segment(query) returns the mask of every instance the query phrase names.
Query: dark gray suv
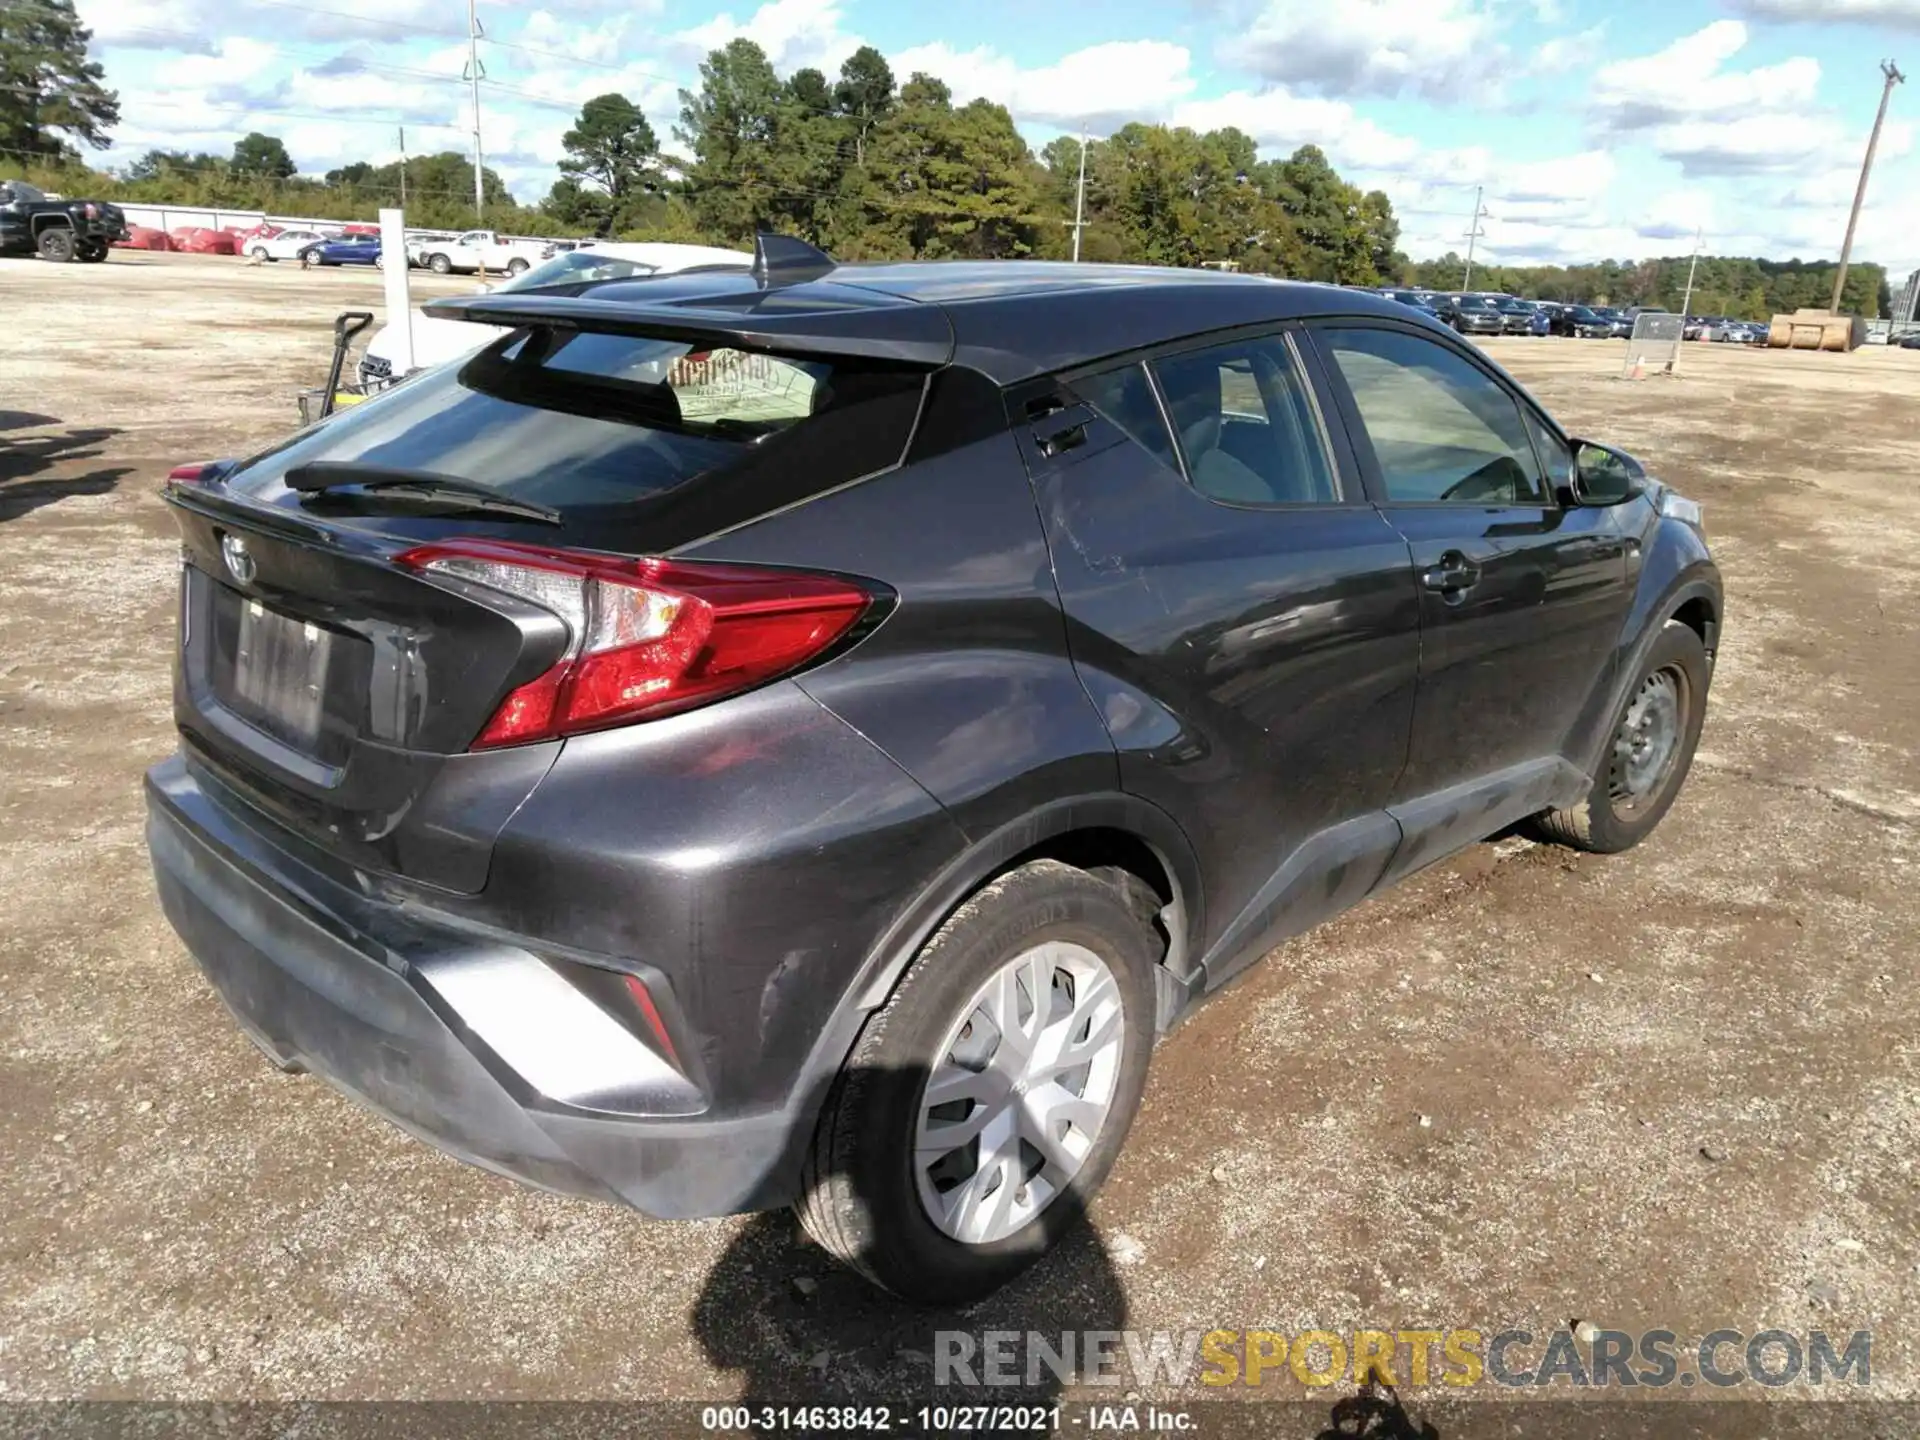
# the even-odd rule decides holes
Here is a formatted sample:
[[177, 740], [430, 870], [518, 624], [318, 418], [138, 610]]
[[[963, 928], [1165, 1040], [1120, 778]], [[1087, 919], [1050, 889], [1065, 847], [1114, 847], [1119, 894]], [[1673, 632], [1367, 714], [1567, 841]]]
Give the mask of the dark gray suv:
[[1693, 507], [1608, 447], [1573, 441], [1489, 359], [1416, 310], [1361, 292], [1202, 272], [1022, 263], [840, 266], [799, 243], [763, 236], [755, 267], [439, 301], [430, 310], [511, 332], [246, 461], [181, 467], [168, 487], [185, 545], [176, 699], [180, 752], [149, 773], [150, 845], [166, 912], [245, 1030], [281, 1066], [307, 1069], [450, 1154], [534, 1184], [679, 1218], [795, 1203], [814, 1237], [885, 1286], [926, 1301], [978, 1296], [1028, 1263], [1070, 1224], [1111, 1167], [1138, 1103], [1154, 1038], [1274, 944], [1441, 857], [1517, 822], [1584, 849], [1623, 850], [1654, 827], [1682, 785], [1704, 714], [1722, 595]]

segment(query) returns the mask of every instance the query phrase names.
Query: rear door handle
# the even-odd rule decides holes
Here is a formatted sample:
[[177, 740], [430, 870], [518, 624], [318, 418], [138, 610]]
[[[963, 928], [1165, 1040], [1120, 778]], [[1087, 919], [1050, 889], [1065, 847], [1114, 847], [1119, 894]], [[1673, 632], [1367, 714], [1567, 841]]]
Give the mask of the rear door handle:
[[1424, 571], [1421, 576], [1421, 583], [1427, 589], [1443, 593], [1456, 593], [1470, 588], [1478, 582], [1481, 576], [1481, 568], [1460, 552], [1448, 552], [1442, 556], [1437, 564]]

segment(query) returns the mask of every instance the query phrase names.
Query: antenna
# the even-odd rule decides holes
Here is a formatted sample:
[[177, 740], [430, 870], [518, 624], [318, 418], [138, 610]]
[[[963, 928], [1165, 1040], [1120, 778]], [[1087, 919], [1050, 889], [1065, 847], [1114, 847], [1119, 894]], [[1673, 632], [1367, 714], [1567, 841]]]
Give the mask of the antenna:
[[803, 283], [824, 277], [837, 267], [837, 262], [823, 251], [797, 238], [760, 231], [756, 234], [752, 276], [762, 289], [773, 289]]

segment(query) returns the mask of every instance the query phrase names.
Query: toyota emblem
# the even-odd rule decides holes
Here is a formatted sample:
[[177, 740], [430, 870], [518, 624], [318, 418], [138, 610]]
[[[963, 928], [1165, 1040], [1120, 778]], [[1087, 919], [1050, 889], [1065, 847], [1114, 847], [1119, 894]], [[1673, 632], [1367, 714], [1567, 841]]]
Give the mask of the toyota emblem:
[[221, 539], [221, 554], [227, 569], [236, 581], [244, 585], [249, 584], [255, 579], [257, 566], [243, 538], [229, 534]]

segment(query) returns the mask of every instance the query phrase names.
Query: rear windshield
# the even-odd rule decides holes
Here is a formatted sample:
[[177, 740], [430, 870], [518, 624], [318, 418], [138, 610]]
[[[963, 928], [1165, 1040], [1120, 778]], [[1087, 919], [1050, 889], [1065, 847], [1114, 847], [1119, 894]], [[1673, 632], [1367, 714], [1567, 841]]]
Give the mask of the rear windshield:
[[793, 358], [637, 336], [534, 329], [512, 333], [460, 364], [437, 367], [299, 434], [248, 462], [231, 481], [234, 490], [273, 499], [288, 469], [320, 459], [435, 472], [475, 481], [567, 513], [616, 508], [655, 498], [714, 472], [779, 465], [806, 470], [809, 488], [838, 483], [897, 464], [910, 436], [924, 385], [924, 373], [843, 359]]

